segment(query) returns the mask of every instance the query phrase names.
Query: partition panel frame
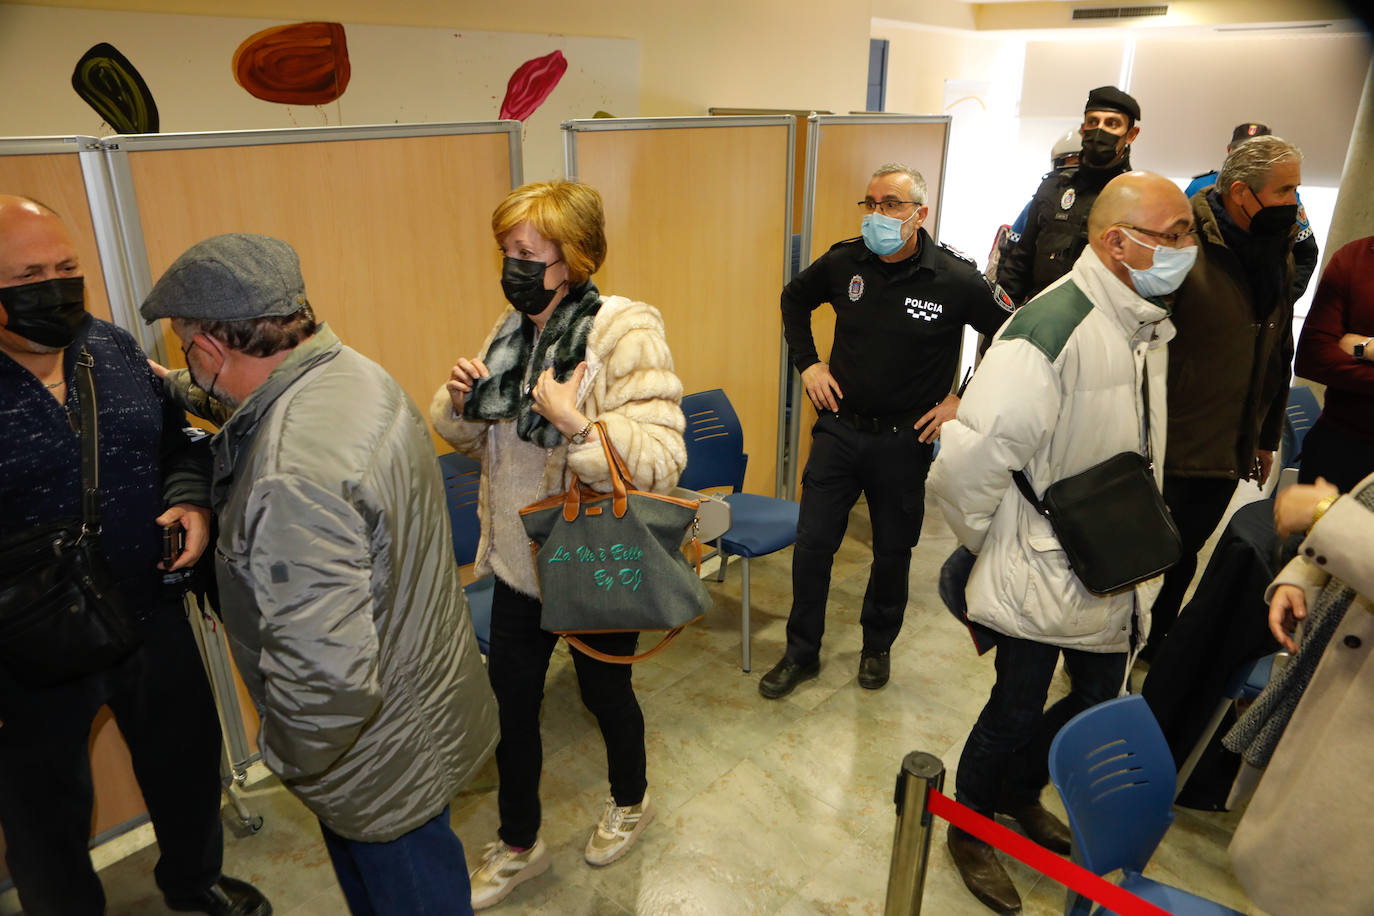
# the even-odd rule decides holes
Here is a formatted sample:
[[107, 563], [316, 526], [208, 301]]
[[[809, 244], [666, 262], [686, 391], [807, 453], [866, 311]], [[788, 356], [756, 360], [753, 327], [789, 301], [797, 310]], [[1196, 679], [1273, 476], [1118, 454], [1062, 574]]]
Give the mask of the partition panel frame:
[[[580, 178], [576, 135], [583, 133], [635, 130], [708, 129], [752, 127], [784, 127], [786, 131], [786, 145], [784, 159], [784, 217], [781, 240], [781, 275], [785, 284], [791, 277], [791, 241], [795, 204], [793, 188], [795, 181], [796, 116], [789, 114], [780, 115], [613, 118], [576, 119], [563, 122], [566, 176], [574, 182]], [[779, 372], [776, 383], [776, 430], [774, 454], [773, 496], [783, 496], [788, 420], [784, 393], [789, 371], [786, 343], [779, 332]]]
[[127, 298], [114, 313], [127, 313], [132, 324], [125, 326], [155, 359], [166, 363], [169, 356], [162, 335], [138, 317], [138, 308], [153, 286], [138, 200], [128, 156], [138, 152], [262, 146], [274, 145], [502, 133], [508, 134], [509, 163], [512, 189], [523, 182], [522, 122], [511, 120], [497, 121], [246, 130], [111, 136], [99, 141], [107, 162], [119, 239], [127, 263]]
[[[867, 114], [831, 115], [816, 113], [808, 117], [805, 188], [801, 229], [802, 270], [812, 262], [813, 237], [815, 228], [816, 192], [821, 162], [821, 148], [825, 126], [882, 126], [943, 125], [944, 129], [939, 163], [940, 173], [935, 202], [934, 226], [926, 231], [938, 242], [939, 223], [943, 210], [952, 115]], [[789, 459], [784, 475], [780, 477], [789, 497], [795, 496], [802, 464], [801, 419], [807, 404], [799, 373], [787, 375], [792, 402], [796, 407], [787, 431], [787, 454]]]

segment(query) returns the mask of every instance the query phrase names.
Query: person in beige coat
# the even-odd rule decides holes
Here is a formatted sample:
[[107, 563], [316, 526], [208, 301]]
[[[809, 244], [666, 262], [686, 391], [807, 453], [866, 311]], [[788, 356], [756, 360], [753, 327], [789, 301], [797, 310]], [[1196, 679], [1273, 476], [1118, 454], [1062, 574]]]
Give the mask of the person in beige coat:
[[[1271, 631], [1285, 648], [1296, 653], [1286, 669], [1315, 668], [1229, 847], [1235, 872], [1253, 901], [1272, 914], [1303, 913], [1307, 916], [1366, 916], [1374, 911], [1374, 883], [1369, 879], [1371, 817], [1374, 813], [1374, 772], [1368, 760], [1374, 745], [1374, 562], [1374, 478], [1371, 474], [1343, 496], [1327, 482], [1289, 487], [1279, 495], [1274, 513], [1280, 534], [1308, 530], [1297, 557], [1284, 568], [1269, 590]], [[1303, 637], [1296, 644], [1290, 635], [1299, 621], [1305, 620]], [[1305, 630], [1321, 631], [1328, 620], [1322, 640], [1317, 643]]]
[[[605, 258], [604, 215], [597, 191], [574, 181], [529, 184], [511, 192], [492, 215], [493, 234], [504, 253], [502, 288], [512, 308], [504, 310], [477, 358], [460, 358], [430, 405], [435, 430], [459, 451], [481, 459], [477, 573], [495, 572], [488, 672], [500, 707], [501, 740], [497, 748], [500, 829], [471, 877], [473, 907], [480, 909], [499, 902], [517, 885], [547, 870], [551, 853], [540, 837], [539, 779], [542, 762], [539, 716], [547, 667], [558, 637], [540, 627], [539, 587], [519, 509], [569, 487], [572, 475], [602, 493], [610, 490], [610, 473], [595, 424], [601, 423], [638, 489], [662, 493], [674, 486], [686, 462], [681, 382], [675, 374], [659, 311], [644, 303], [601, 294], [590, 278]], [[630, 666], [601, 662], [579, 652], [573, 655], [582, 701], [598, 720], [606, 748], [610, 795], [584, 849], [587, 862], [600, 867], [622, 857], [654, 816], [647, 789], [643, 716], [632, 688]], [[595, 650], [612, 655], [633, 655], [637, 633], [614, 633], [584, 638]]]

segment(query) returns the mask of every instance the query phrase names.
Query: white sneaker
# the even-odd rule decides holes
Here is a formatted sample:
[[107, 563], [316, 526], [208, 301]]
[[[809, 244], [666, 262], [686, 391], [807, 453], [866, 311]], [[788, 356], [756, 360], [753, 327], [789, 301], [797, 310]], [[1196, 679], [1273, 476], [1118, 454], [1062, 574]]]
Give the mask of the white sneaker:
[[596, 827], [590, 836], [585, 849], [585, 860], [593, 866], [602, 866], [612, 863], [625, 854], [643, 829], [653, 820], [654, 812], [647, 791], [640, 803], [632, 806], [617, 806], [613, 797], [607, 799], [603, 813]]
[[551, 861], [550, 853], [542, 840], [537, 840], [534, 846], [518, 852], [499, 839], [485, 847], [481, 864], [469, 874], [472, 894], [471, 902], [474, 909], [482, 909], [498, 903], [519, 884], [538, 876], [549, 868]]

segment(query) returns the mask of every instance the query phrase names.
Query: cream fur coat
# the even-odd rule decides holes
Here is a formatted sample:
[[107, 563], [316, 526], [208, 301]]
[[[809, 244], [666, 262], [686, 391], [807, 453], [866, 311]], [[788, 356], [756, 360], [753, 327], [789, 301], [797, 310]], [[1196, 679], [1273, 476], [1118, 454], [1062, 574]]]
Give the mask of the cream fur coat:
[[[675, 374], [661, 315], [655, 307], [618, 296], [604, 297], [587, 342], [585, 357], [588, 367], [578, 394], [579, 408], [590, 419], [604, 423], [611, 441], [628, 466], [635, 488], [663, 494], [675, 486], [687, 460], [683, 434], [685, 423], [681, 409], [682, 383]], [[478, 576], [491, 571], [489, 556], [493, 510], [489, 476], [503, 459], [489, 443], [490, 421], [468, 421], [456, 414], [446, 387], [441, 384], [431, 401], [430, 418], [437, 432], [459, 452], [483, 461], [478, 508], [482, 531], [475, 567]], [[540, 492], [553, 492], [567, 487], [574, 472], [583, 483], [601, 492], [610, 491], [610, 473], [599, 441], [576, 446], [566, 443], [547, 450]], [[507, 316], [503, 312], [484, 342], [479, 358], [484, 358], [495, 334]]]

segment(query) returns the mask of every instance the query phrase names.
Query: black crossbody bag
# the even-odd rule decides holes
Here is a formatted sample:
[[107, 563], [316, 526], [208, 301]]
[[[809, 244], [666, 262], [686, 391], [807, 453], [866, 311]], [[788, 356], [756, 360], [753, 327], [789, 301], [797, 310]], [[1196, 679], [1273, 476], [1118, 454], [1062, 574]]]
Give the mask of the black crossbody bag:
[[93, 359], [84, 347], [77, 360], [75, 373], [80, 402], [83, 518], [36, 526], [0, 539], [0, 663], [12, 678], [28, 686], [43, 687], [64, 683], [111, 665], [133, 652], [140, 642], [99, 544], [101, 524], [96, 396], [92, 375]]
[[1089, 591], [1102, 596], [1116, 594], [1163, 573], [1179, 562], [1182, 550], [1180, 534], [1155, 481], [1149, 431], [1149, 397], [1147, 381], [1141, 379], [1145, 413], [1143, 454], [1133, 451], [1122, 452], [1082, 472], [1051, 484], [1039, 500], [1023, 471], [1015, 471], [1012, 478], [1026, 499], [1050, 524], [1066, 554], [1070, 567]]

